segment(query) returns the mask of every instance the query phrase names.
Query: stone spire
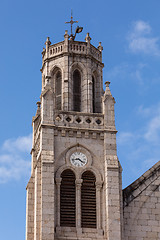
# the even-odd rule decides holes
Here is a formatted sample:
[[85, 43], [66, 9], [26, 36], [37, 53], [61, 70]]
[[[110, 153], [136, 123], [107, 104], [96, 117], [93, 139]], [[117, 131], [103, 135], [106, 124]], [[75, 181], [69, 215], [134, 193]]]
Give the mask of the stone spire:
[[88, 44], [89, 42], [90, 44], [91, 38], [89, 34], [88, 32], [85, 39], [85, 40]]
[[102, 52], [103, 48], [101, 44], [101, 42], [99, 42], [98, 50], [101, 52]]
[[110, 82], [108, 81], [105, 82], [106, 87], [105, 92], [103, 98], [103, 109], [104, 117], [105, 127], [107, 128], [111, 128], [115, 129], [115, 117], [114, 108], [115, 100], [111, 93], [110, 88], [109, 89]]
[[41, 102], [39, 101], [35, 104], [37, 104], [37, 109], [36, 116], [40, 115], [41, 111]]
[[108, 81], [105, 82], [106, 87], [104, 96], [112, 96], [111, 92], [110, 91], [110, 87], [109, 89], [110, 82]]

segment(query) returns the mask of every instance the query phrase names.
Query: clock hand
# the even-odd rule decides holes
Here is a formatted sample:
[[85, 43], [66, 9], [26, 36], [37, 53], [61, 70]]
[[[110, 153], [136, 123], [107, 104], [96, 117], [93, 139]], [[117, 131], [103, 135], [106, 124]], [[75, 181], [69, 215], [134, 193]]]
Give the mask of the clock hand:
[[78, 160], [83, 163], [85, 162], [80, 159], [81, 158], [76, 158], [75, 160]]

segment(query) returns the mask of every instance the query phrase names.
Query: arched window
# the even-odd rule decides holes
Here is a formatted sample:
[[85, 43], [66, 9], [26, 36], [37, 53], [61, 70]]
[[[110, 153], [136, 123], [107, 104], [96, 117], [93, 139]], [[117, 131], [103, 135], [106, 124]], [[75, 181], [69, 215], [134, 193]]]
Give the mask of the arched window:
[[81, 75], [79, 71], [77, 70], [76, 69], [73, 73], [73, 111], [75, 111], [80, 112], [81, 110]]
[[96, 111], [95, 108], [95, 80], [93, 76], [92, 77], [92, 103], [93, 113], [97, 112]]
[[61, 177], [62, 178], [60, 190], [60, 225], [62, 226], [75, 227], [76, 225], [76, 203], [75, 198], [76, 200], [75, 191], [75, 174], [69, 169], [62, 172]]
[[96, 180], [95, 176], [91, 171], [87, 171], [82, 174], [82, 180], [83, 180], [81, 188], [81, 226], [84, 228], [96, 228], [96, 188], [95, 184]]
[[62, 85], [62, 78], [61, 73], [59, 70], [56, 74], [55, 81], [55, 88], [56, 102], [56, 109], [61, 110], [61, 93], [62, 89], [61, 91]]

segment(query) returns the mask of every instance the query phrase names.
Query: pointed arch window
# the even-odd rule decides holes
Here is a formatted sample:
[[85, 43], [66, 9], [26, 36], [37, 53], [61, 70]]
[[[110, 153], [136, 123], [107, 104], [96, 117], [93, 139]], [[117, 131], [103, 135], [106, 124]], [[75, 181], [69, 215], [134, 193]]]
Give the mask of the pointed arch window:
[[87, 171], [82, 174], [82, 180], [83, 180], [81, 188], [81, 226], [84, 228], [96, 228], [96, 187], [95, 182], [96, 184], [96, 178], [94, 174], [90, 171]]
[[92, 103], [93, 113], [97, 112], [96, 111], [95, 106], [95, 100], [96, 102], [95, 95], [95, 79], [92, 75]]
[[62, 84], [62, 76], [60, 71], [59, 70], [56, 74], [55, 79], [55, 88], [56, 102], [56, 109], [61, 110], [61, 98]]
[[60, 225], [62, 226], [75, 227], [76, 225], [76, 201], [75, 182], [75, 175], [72, 170], [67, 169], [62, 172], [61, 177], [62, 178], [60, 190]]
[[79, 70], [76, 69], [73, 73], [73, 111], [75, 111], [80, 112], [81, 110], [81, 75], [79, 71]]

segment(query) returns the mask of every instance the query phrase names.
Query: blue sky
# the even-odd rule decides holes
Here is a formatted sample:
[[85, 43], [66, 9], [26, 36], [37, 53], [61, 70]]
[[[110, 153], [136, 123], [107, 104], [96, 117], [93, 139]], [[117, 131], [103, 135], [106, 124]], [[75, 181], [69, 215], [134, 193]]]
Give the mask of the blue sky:
[[31, 120], [36, 111], [36, 103], [39, 99], [41, 88], [41, 53], [47, 36], [50, 36], [52, 43], [62, 41], [65, 30], [70, 28], [64, 22], [70, 20], [71, 8], [75, 20], [79, 20], [79, 25], [84, 27], [83, 32], [77, 36], [77, 40], [84, 40], [86, 33], [90, 32], [93, 45], [97, 46], [101, 40], [103, 48], [104, 75], [103, 80], [111, 82], [111, 91], [116, 100], [115, 106], [118, 150], [118, 156], [123, 168], [123, 188], [131, 183], [160, 159], [160, 35], [160, 19], [159, 14], [160, 0], [136, 0], [132, 1], [124, 0], [85, 0], [64, 0], [54, 1], [30, 0], [26, 1], [22, 0], [1, 0], [0, 5], [1, 9], [0, 20], [1, 31], [0, 38], [1, 53], [0, 62], [1, 75], [0, 98], [1, 108], [0, 163], [0, 239], [11, 240], [20, 240], [25, 238], [25, 189], [30, 173], [30, 154], [32, 134]]

